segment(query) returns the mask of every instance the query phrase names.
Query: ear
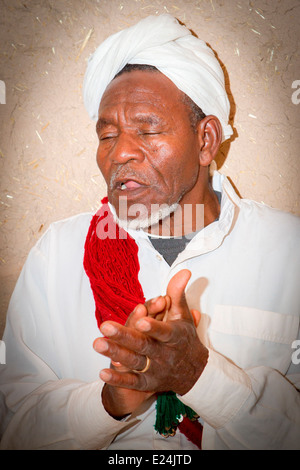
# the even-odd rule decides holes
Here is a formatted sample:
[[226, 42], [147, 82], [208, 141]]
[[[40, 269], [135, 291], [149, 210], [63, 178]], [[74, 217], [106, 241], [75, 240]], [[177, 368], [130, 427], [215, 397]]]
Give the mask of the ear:
[[198, 139], [200, 147], [200, 152], [199, 157], [201, 166], [208, 166], [213, 161], [217, 154], [220, 146], [222, 142], [222, 127], [220, 122], [218, 118], [213, 115], [207, 116], [199, 122], [197, 127]]

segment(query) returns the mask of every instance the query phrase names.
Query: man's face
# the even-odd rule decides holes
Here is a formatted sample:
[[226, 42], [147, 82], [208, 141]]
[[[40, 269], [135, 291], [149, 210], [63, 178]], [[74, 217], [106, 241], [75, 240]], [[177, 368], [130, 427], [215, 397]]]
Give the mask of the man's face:
[[97, 162], [107, 184], [109, 201], [114, 207], [119, 217], [121, 210], [120, 199], [126, 199], [127, 212], [126, 216], [129, 220], [136, 217], [129, 210], [136, 204], [143, 204], [149, 216], [153, 204], [166, 204], [170, 206], [179, 202], [180, 205], [197, 203], [199, 195], [199, 154], [200, 150], [197, 133], [193, 131], [189, 117], [189, 109], [182, 99], [183, 94], [169, 79], [159, 72], [139, 71], [132, 71], [123, 74], [113, 80], [107, 88], [100, 103], [97, 130], [99, 145], [97, 152]]

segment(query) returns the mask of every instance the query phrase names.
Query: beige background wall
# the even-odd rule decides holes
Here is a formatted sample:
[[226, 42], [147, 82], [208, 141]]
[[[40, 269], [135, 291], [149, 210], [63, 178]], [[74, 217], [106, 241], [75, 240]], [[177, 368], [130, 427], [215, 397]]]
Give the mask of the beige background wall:
[[[300, 105], [292, 103], [293, 81], [300, 80], [299, 59], [299, 33], [300, 1], [294, 0], [79, 0], [0, 0], [0, 79], [6, 83], [6, 104], [0, 104], [1, 133], [0, 137], [1, 211], [0, 271], [1, 295], [0, 336], [3, 330], [9, 297], [29, 250], [51, 222], [84, 211], [96, 210], [106, 190], [95, 163], [96, 141], [93, 122], [90, 122], [84, 107], [81, 92], [87, 58], [108, 35], [130, 25], [150, 14], [171, 13], [183, 22], [214, 49], [224, 66], [232, 107], [231, 121], [235, 129], [235, 135], [230, 144], [223, 147], [218, 159], [218, 167], [229, 176], [243, 197], [251, 198], [299, 215], [299, 119]], [[299, 102], [300, 94], [294, 96]]]

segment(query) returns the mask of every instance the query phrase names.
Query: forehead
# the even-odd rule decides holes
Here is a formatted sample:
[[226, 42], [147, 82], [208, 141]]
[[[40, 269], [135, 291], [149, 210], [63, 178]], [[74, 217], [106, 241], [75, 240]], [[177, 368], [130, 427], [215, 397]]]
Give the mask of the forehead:
[[170, 113], [171, 109], [174, 112], [182, 112], [185, 108], [183, 101], [183, 94], [174, 84], [174, 83], [161, 73], [156, 71], [134, 70], [136, 71], [125, 72], [110, 83], [102, 97], [99, 108], [99, 117], [104, 113], [117, 107], [125, 106], [148, 110], [153, 109], [160, 114]]

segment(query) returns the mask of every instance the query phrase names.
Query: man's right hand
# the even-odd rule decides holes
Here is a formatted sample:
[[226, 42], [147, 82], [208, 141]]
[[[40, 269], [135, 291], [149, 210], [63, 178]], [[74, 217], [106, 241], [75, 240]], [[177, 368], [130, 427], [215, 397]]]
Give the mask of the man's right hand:
[[[120, 419], [136, 410], [142, 403], [153, 395], [153, 392], [149, 392], [133, 390], [127, 388], [117, 387], [107, 384], [105, 384], [102, 393], [102, 399], [103, 405], [107, 412], [113, 417], [117, 419]], [[144, 304], [139, 304], [134, 310], [128, 318], [126, 325], [129, 328], [134, 328], [137, 321], [146, 316], [149, 316], [158, 320], [162, 320], [169, 307], [170, 303], [168, 296], [161, 296], [159, 297], [148, 301]], [[105, 354], [106, 342], [101, 338], [97, 338], [94, 342], [93, 348], [101, 354]], [[124, 366], [119, 362], [115, 362], [112, 359], [110, 368], [122, 372], [127, 372], [129, 369]]]

